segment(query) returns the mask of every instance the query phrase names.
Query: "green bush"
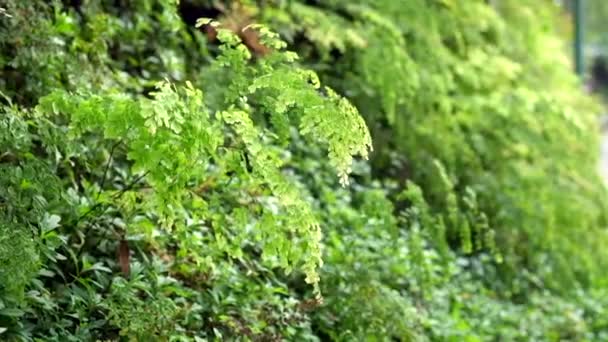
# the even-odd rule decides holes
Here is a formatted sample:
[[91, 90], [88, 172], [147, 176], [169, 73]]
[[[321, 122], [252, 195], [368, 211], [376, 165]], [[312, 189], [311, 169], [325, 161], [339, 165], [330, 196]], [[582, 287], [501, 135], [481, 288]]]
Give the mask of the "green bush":
[[582, 94], [559, 40], [559, 9], [550, 1], [482, 0], [281, 1], [134, 0], [120, 1], [8, 2], [0, 12], [0, 266], [0, 338], [11, 341], [141, 341], [274, 340], [469, 341], [608, 341], [606, 255], [608, 194], [596, 171], [598, 141], [595, 101]]

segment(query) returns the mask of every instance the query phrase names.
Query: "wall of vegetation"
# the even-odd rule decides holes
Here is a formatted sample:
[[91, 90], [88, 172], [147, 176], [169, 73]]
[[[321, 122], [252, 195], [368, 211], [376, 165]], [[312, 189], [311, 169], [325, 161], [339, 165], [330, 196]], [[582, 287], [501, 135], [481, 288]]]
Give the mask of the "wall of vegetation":
[[2, 1], [0, 21], [0, 340], [15, 341], [392, 341], [608, 341], [608, 215], [608, 194], [597, 173], [597, 103], [582, 93], [558, 34], [559, 9], [549, 0], [323, 0], [264, 0], [254, 1], [158, 0], [44, 1]]

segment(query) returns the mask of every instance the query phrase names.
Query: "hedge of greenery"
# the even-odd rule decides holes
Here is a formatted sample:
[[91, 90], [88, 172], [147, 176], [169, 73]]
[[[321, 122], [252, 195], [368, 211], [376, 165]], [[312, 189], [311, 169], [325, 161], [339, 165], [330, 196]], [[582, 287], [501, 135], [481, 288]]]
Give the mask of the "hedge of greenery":
[[320, 0], [208, 1], [204, 0], [64, 1], [7, 1], [0, 12], [0, 339], [11, 341], [283, 341], [608, 341], [608, 232], [608, 194], [596, 170], [598, 143], [595, 102], [582, 93], [558, 34], [560, 11], [550, 0]]

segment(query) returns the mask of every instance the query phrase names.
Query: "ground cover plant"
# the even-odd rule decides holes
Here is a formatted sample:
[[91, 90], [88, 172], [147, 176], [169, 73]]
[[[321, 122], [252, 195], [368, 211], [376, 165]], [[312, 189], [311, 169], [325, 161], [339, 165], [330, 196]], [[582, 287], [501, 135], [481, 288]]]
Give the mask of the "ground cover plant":
[[0, 339], [10, 341], [392, 341], [608, 341], [607, 215], [608, 196], [597, 171], [597, 102], [583, 93], [580, 80], [572, 73], [561, 34], [562, 14], [552, 1], [513, 0], [207, 1], [203, 0], [4, 1], [0, 9]]

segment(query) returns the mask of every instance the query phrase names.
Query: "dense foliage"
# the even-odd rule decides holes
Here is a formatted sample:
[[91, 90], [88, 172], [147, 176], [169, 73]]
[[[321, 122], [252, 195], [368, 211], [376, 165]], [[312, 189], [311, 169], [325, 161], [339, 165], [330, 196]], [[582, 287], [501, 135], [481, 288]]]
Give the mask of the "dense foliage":
[[527, 341], [608, 341], [608, 269], [607, 192], [597, 172], [596, 102], [582, 94], [557, 33], [559, 10], [551, 1], [525, 0], [393, 0], [261, 1], [141, 0], [133, 1], [8, 1], [0, 11], [0, 337], [10, 341], [205, 341], [216, 340]]

